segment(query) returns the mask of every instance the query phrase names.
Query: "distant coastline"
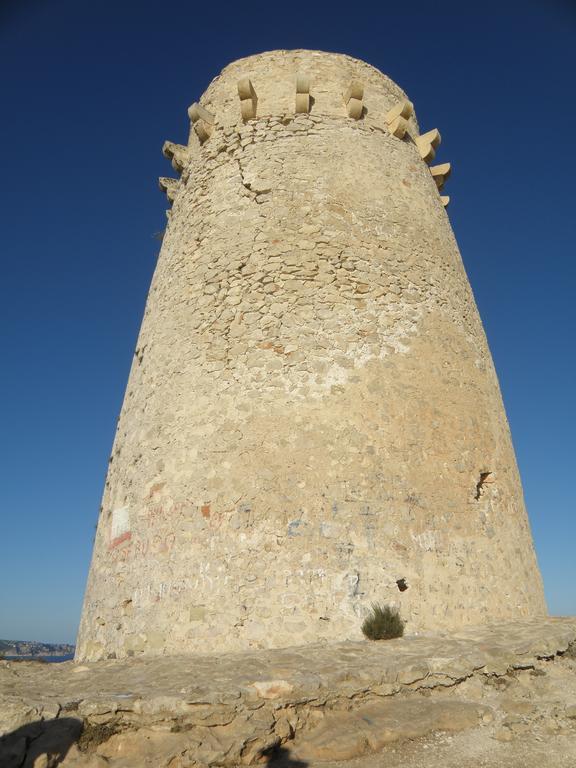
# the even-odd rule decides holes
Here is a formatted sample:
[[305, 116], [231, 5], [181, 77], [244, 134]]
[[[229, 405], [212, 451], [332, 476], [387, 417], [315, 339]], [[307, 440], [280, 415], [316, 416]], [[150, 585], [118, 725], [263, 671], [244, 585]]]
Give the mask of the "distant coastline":
[[47, 643], [35, 641], [13, 640], [6, 640], [0, 639], [0, 657], [9, 660], [42, 660], [47, 662], [64, 661], [73, 658], [75, 650], [75, 646], [67, 643]]
[[35, 655], [31, 656], [15, 655], [3, 655], [2, 659], [6, 661], [33, 661], [49, 663], [58, 663], [72, 660], [75, 654], [71, 653], [72, 654], [60, 655]]

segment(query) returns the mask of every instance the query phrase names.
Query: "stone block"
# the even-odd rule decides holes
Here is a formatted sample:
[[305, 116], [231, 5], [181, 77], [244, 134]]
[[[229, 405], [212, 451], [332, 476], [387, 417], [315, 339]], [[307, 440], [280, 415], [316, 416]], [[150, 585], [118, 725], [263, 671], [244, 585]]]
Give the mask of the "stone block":
[[385, 117], [385, 121], [389, 126], [400, 117], [407, 121], [413, 114], [414, 110], [412, 102], [406, 100], [401, 101], [388, 111]]
[[363, 112], [363, 105], [364, 87], [362, 82], [358, 80], [352, 80], [350, 84], [343, 95], [344, 102], [347, 108], [348, 116], [354, 119], [361, 119]]
[[168, 177], [159, 177], [159, 186], [160, 190], [166, 194], [167, 198], [170, 202], [173, 202], [177, 194], [179, 186], [179, 181], [176, 179]]
[[201, 144], [202, 144], [209, 139], [212, 132], [211, 126], [203, 121], [199, 120], [193, 124], [194, 130]]
[[417, 143], [421, 142], [430, 144], [435, 150], [440, 144], [441, 142], [441, 135], [438, 129], [433, 129], [417, 137], [416, 141]]
[[310, 110], [310, 79], [307, 75], [299, 74], [296, 78], [296, 86], [295, 109], [295, 113], [308, 113]]
[[353, 98], [348, 101], [347, 108], [349, 117], [356, 119], [360, 119], [362, 115], [363, 111], [363, 101]]
[[433, 161], [435, 157], [435, 151], [441, 142], [441, 135], [437, 129], [433, 129], [419, 136], [415, 139], [415, 143], [421, 157], [425, 162], [429, 163]]
[[250, 79], [248, 78], [242, 78], [237, 82], [237, 87], [241, 105], [241, 116], [244, 121], [255, 118], [257, 110], [257, 95]]
[[391, 134], [392, 135], [398, 138], [403, 138], [405, 135], [408, 128], [408, 123], [406, 119], [402, 116], [398, 116], [388, 125], [388, 129]]
[[156, 631], [152, 631], [147, 633], [146, 638], [146, 642], [148, 650], [152, 650], [161, 649], [165, 644], [165, 633]]
[[295, 102], [295, 113], [308, 113], [310, 110], [310, 97], [308, 93], [296, 93]]
[[362, 82], [358, 80], [353, 80], [348, 87], [344, 93], [343, 96], [346, 105], [352, 99], [354, 99], [362, 101], [364, 94], [364, 87]]
[[298, 74], [296, 78], [296, 92], [303, 94], [310, 92], [310, 76], [302, 74]]
[[246, 77], [239, 80], [237, 84], [238, 93], [240, 100], [253, 99], [256, 95], [251, 80]]
[[213, 129], [215, 120], [215, 116], [210, 112], [199, 104], [195, 102], [188, 108], [188, 115], [193, 125], [194, 130], [199, 139], [200, 143], [202, 144], [211, 136]]
[[201, 120], [208, 124], [213, 125], [215, 121], [215, 116], [210, 112], [199, 104], [195, 102], [189, 107], [188, 111], [188, 115], [191, 121], [191, 122], [195, 123], [199, 120]]
[[[451, 174], [451, 164], [448, 162], [435, 166], [431, 166], [430, 169], [431, 174], [439, 190], [443, 188], [444, 184]], [[484, 480], [483, 482], [488, 482], [488, 480]]]
[[189, 148], [186, 146], [174, 143], [175, 142], [165, 141], [162, 148], [162, 153], [167, 159], [171, 160], [172, 166], [176, 172], [181, 174], [190, 161], [191, 157]]

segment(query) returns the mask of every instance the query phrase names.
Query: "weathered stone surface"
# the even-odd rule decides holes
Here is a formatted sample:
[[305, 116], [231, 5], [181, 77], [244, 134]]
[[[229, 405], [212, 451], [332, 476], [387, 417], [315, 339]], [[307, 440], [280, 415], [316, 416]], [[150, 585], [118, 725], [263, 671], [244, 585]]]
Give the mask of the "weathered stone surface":
[[266, 681], [257, 681], [252, 684], [261, 698], [266, 699], [273, 699], [288, 695], [293, 691], [293, 685], [285, 680], [270, 680]]
[[[137, 731], [128, 732], [114, 735], [104, 743], [97, 747], [97, 754], [117, 762], [119, 760], [135, 762], [144, 758], [147, 764], [158, 766], [166, 764], [172, 758], [183, 753], [191, 748], [191, 740], [188, 735], [180, 733], [170, 733], [142, 728]], [[200, 746], [200, 740], [195, 745]]]
[[[358, 756], [379, 749], [393, 741], [476, 726], [490, 729], [490, 739], [521, 738], [529, 727], [555, 737], [575, 727], [571, 708], [576, 698], [576, 663], [564, 653], [576, 637], [575, 619], [534, 620], [470, 628], [452, 634], [403, 638], [385, 642], [347, 642], [306, 647], [214, 655], [146, 658], [76, 664], [0, 663], [0, 764], [20, 768], [24, 754], [27, 768], [49, 750], [60, 755], [64, 768], [143, 768], [178, 768], [213, 765], [235, 766], [260, 762], [262, 753], [282, 744], [292, 749], [302, 762]], [[562, 688], [564, 699], [557, 697], [558, 680]]]
[[[414, 111], [399, 86], [371, 66], [346, 56], [308, 51], [275, 51], [234, 62], [213, 81], [199, 101], [214, 118], [209, 140], [201, 145], [193, 130], [187, 148], [168, 143], [164, 150], [182, 172], [181, 179], [161, 181], [173, 205], [148, 300], [110, 462], [78, 642], [78, 660], [238, 650], [361, 639], [361, 622], [373, 601], [397, 605], [411, 632], [545, 614], [545, 605], [509, 431], [490, 354], [454, 237], [432, 174], [423, 159], [440, 148], [437, 130], [420, 135]], [[313, 100], [309, 113], [294, 113], [298, 74], [308, 76]], [[390, 134], [387, 120], [395, 108], [407, 126], [403, 139]]]
[[296, 757], [306, 761], [346, 760], [380, 750], [386, 745], [400, 740], [418, 738], [435, 731], [455, 732], [473, 727], [490, 718], [490, 709], [466, 702], [419, 700], [381, 701], [352, 712], [341, 712], [328, 715], [318, 727], [298, 740], [293, 750]]

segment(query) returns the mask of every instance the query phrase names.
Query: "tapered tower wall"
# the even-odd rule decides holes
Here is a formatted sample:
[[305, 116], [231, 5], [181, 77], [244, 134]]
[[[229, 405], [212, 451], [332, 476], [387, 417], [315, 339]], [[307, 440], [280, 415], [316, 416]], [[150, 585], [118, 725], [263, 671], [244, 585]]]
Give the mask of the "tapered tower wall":
[[[200, 103], [211, 114], [194, 112], [189, 146], [166, 148], [183, 174], [177, 183], [163, 182], [174, 201], [148, 300], [111, 457], [78, 640], [77, 658], [235, 650], [361, 637], [360, 622], [373, 601], [398, 605], [410, 631], [542, 614], [546, 609], [507, 421], [485, 336], [444, 206], [418, 142], [419, 128], [413, 115], [402, 138], [390, 132], [386, 115], [407, 96], [391, 80], [365, 63], [340, 55], [306, 51], [275, 51], [234, 62], [209, 86]], [[309, 78], [309, 111], [294, 112], [298, 75]], [[353, 80], [364, 85], [358, 120], [343, 95]], [[242, 105], [236, 85], [249, 77], [257, 99]]]

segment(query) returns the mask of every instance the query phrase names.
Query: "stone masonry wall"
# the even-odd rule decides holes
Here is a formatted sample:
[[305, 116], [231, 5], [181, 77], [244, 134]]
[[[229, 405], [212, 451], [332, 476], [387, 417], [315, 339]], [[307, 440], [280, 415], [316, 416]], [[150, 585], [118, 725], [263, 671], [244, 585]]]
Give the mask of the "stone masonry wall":
[[[181, 179], [172, 187], [173, 206], [147, 304], [112, 453], [78, 641], [78, 659], [280, 646], [359, 637], [362, 618], [373, 601], [398, 604], [410, 631], [543, 614], [546, 610], [506, 417], [486, 340], [451, 228], [431, 173], [413, 143], [419, 129], [413, 117], [403, 140], [388, 133], [384, 114], [406, 95], [373, 67], [345, 56], [305, 51], [276, 51], [235, 62], [212, 82], [201, 102], [217, 118], [210, 137], [201, 144], [192, 130], [188, 148], [180, 150]], [[243, 122], [236, 87], [241, 77], [250, 77], [258, 96], [257, 117]], [[363, 118], [349, 118], [341, 95], [353, 77], [365, 83]], [[295, 77], [303, 72], [310, 75], [311, 113], [294, 113]]]

